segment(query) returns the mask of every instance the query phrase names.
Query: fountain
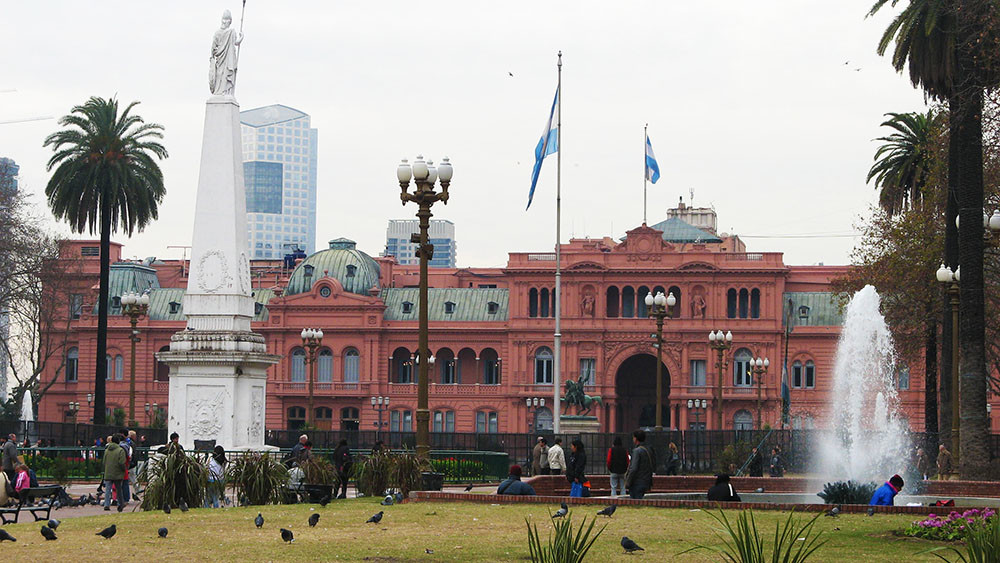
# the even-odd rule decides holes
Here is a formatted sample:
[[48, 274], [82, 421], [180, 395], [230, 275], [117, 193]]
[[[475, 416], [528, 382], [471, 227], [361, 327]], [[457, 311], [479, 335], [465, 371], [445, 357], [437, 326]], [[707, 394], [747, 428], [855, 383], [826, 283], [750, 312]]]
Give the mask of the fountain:
[[895, 357], [892, 337], [880, 311], [880, 296], [870, 284], [855, 294], [847, 307], [834, 365], [834, 379], [829, 408], [830, 432], [822, 436], [816, 461], [816, 474], [826, 481], [848, 480], [882, 482], [895, 473], [904, 474], [908, 467], [912, 448], [908, 433], [908, 424], [898, 414], [899, 401], [895, 381]]
[[34, 421], [34, 417], [31, 394], [30, 390], [26, 390], [22, 398], [21, 415], [22, 422], [29, 423]]

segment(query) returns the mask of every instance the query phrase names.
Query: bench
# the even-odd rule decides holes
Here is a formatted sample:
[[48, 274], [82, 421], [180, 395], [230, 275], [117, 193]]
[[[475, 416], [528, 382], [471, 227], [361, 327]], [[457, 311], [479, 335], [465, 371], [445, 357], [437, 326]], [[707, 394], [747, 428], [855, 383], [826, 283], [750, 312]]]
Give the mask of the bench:
[[[31, 513], [35, 521], [49, 520], [53, 503], [62, 489], [60, 485], [44, 485], [46, 486], [32, 487], [26, 489], [20, 493], [20, 500], [15, 508], [0, 508], [0, 518], [3, 524], [18, 522], [19, 514], [22, 509]], [[42, 498], [44, 502], [36, 506], [31, 504], [37, 498]], [[40, 516], [41, 512], [45, 515]]]

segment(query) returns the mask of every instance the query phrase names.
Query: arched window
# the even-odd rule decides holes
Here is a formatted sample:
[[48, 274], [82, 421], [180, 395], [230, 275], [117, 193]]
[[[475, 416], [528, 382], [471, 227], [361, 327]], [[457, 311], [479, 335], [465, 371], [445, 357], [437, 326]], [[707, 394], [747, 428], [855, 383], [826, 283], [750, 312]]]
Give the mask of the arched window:
[[115, 356], [114, 365], [114, 379], [118, 380], [122, 380], [124, 376], [124, 361], [123, 356], [119, 354]]
[[552, 376], [553, 356], [551, 350], [546, 347], [540, 347], [535, 354], [535, 384], [552, 384]]
[[744, 288], [739, 290], [739, 318], [744, 319], [748, 317], [749, 305], [749, 292]]
[[618, 288], [615, 286], [608, 286], [606, 293], [606, 316], [609, 318], [617, 318], [619, 315], [619, 301], [620, 297]]
[[622, 288], [621, 297], [622, 306], [621, 307], [621, 316], [624, 318], [633, 318], [635, 315], [635, 290], [630, 286], [626, 286]]
[[455, 382], [460, 384], [467, 380], [469, 383], [478, 382], [477, 367], [477, 363], [480, 359], [471, 348], [463, 348], [457, 353], [455, 368]]
[[752, 386], [752, 381], [751, 361], [753, 357], [751, 352], [745, 348], [738, 349], [733, 357], [734, 383], [735, 386]]
[[480, 354], [480, 360], [483, 366], [483, 379], [482, 383], [488, 385], [498, 385], [500, 382], [500, 362], [497, 352], [491, 348], [485, 348]]
[[300, 347], [295, 347], [291, 353], [291, 363], [290, 380], [293, 382], [305, 382], [306, 378], [305, 359], [306, 354], [304, 349]]
[[645, 286], [640, 286], [636, 294], [636, 309], [637, 313], [636, 316], [640, 318], [644, 318], [648, 316], [647, 308], [645, 302], [646, 295], [649, 294], [649, 288]]
[[360, 364], [360, 356], [358, 350], [349, 347], [344, 353], [343, 366], [343, 381], [346, 383], [355, 383], [359, 382]]
[[498, 433], [498, 415], [496, 412], [488, 411], [480, 411], [476, 413], [476, 429], [477, 433]]
[[674, 306], [670, 308], [670, 318], [675, 319], [680, 317], [682, 309], [682, 297], [680, 288], [677, 286], [671, 286], [669, 290], [668, 294], [673, 294], [676, 300], [676, 302]]
[[352, 431], [357, 431], [360, 425], [359, 414], [359, 409], [352, 407], [345, 407], [340, 410], [341, 418], [341, 430]]
[[413, 363], [411, 359], [411, 355], [408, 349], [404, 347], [400, 347], [394, 351], [391, 361], [392, 369], [393, 373], [390, 381], [396, 383], [413, 383], [412, 371]]
[[111, 355], [107, 353], [106, 357], [105, 368], [105, 380], [111, 380], [114, 378], [113, 363], [113, 359]]
[[760, 317], [760, 289], [754, 288], [750, 293], [750, 317], [756, 319]]
[[550, 317], [550, 297], [548, 288], [542, 288], [539, 294], [540, 307], [539, 316], [545, 318]]
[[815, 365], [812, 360], [808, 360], [805, 364], [805, 388], [815, 388]]
[[550, 310], [550, 317], [554, 317], [557, 309], [556, 304], [556, 292], [554, 288], [550, 292], [551, 307]]
[[455, 415], [454, 411], [434, 411], [433, 416], [433, 432], [446, 432], [453, 433], [455, 430]]
[[531, 288], [529, 291], [529, 299], [528, 316], [533, 318], [538, 316], [538, 290], [535, 288]]
[[77, 347], [72, 347], [67, 351], [66, 358], [65, 373], [67, 382], [78, 382], [78, 377], [79, 353]]
[[792, 379], [791, 383], [793, 388], [803, 388], [803, 374], [802, 365], [801, 361], [797, 360], [793, 362], [792, 369]]
[[301, 428], [305, 425], [306, 413], [306, 408], [298, 406], [294, 406], [287, 409], [287, 428], [291, 430], [296, 430]]
[[535, 410], [534, 426], [536, 431], [551, 431], [553, 426], [553, 412], [547, 407], [540, 407]]
[[456, 376], [456, 363], [455, 356], [451, 349], [447, 348], [442, 348], [436, 353], [435, 365], [439, 366], [440, 379], [440, 383], [445, 384], [453, 384], [457, 383]]
[[317, 361], [317, 381], [323, 383], [328, 383], [332, 382], [333, 366], [333, 356], [332, 351], [328, 348], [324, 347], [319, 351]]
[[[161, 382], [168, 382], [170, 373], [169, 366], [165, 363], [157, 359], [155, 369], [154, 380]], [[169, 346], [164, 346], [159, 349], [159, 352], [166, 352], [170, 350]]]
[[727, 318], [737, 318], [737, 290], [732, 288], [727, 291]]
[[753, 430], [754, 422], [753, 416], [748, 410], [739, 410], [734, 414], [733, 425], [734, 429], [738, 431], [743, 430]]

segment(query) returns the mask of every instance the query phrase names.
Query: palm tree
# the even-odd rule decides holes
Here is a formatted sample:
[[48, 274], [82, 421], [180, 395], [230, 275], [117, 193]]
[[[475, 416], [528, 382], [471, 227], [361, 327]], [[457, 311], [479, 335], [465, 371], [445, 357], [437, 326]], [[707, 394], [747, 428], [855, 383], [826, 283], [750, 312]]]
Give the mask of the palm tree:
[[120, 112], [117, 100], [92, 97], [84, 104], [76, 107], [58, 122], [65, 128], [47, 137], [43, 146], [51, 146], [54, 152], [47, 165], [52, 174], [45, 191], [51, 210], [57, 219], [66, 220], [74, 232], [99, 230], [101, 239], [99, 304], [94, 399], [94, 424], [105, 424], [105, 382], [106, 364], [110, 239], [111, 233], [121, 230], [130, 236], [137, 229], [141, 231], [149, 222], [157, 218], [158, 206], [164, 194], [163, 177], [155, 158], [164, 159], [169, 155], [158, 139], [162, 139], [163, 126], [145, 122], [140, 116], [131, 114], [131, 110], [139, 102], [133, 102]]
[[930, 109], [926, 114], [916, 113], [888, 113], [889, 119], [883, 122], [881, 126], [895, 129], [895, 133], [876, 139], [885, 142], [876, 152], [874, 158], [875, 162], [868, 173], [867, 181], [875, 180], [876, 188], [881, 190], [879, 200], [880, 207], [891, 216], [899, 215], [910, 208], [918, 206], [922, 203], [933, 156], [930, 153], [933, 132], [939, 120], [939, 116]]

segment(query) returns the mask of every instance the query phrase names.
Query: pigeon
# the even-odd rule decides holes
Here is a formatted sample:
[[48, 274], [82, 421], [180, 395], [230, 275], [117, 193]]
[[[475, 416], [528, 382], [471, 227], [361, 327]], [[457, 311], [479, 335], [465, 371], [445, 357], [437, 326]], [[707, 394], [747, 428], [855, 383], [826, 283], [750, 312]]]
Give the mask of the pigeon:
[[254, 521], [255, 524], [258, 529], [262, 528], [263, 524], [264, 524], [264, 520], [261, 513], [260, 514], [259, 512]]
[[0, 529], [0, 542], [6, 541], [10, 540], [8, 541], [16, 542], [17, 540], [5, 530], [4, 529]]
[[391, 506], [394, 504], [394, 500], [392, 495], [386, 495], [386, 497], [382, 500], [380, 504], [383, 506]]
[[620, 543], [626, 553], [632, 553], [636, 551], [645, 551], [637, 543], [625, 536], [623, 536]]
[[464, 492], [470, 492], [473, 488], [473, 484], [471, 483], [467, 485], [467, 486], [464, 490]]
[[50, 519], [47, 524], [50, 529], [56, 530], [60, 524], [60, 521], [55, 519]]
[[320, 514], [316, 513], [314, 513], [309, 517], [308, 521], [308, 525], [311, 527], [315, 527], [318, 522], [320, 518]]
[[867, 511], [867, 516], [873, 516], [873, 515], [875, 512], [875, 508], [873, 507], [869, 507]]
[[99, 535], [105, 538], [105, 539], [109, 539], [115, 535], [117, 530], [116, 525], [112, 524], [112, 525], [96, 533], [95, 535]]
[[396, 503], [401, 503], [404, 499], [402, 493], [398, 492], [393, 495]]
[[281, 539], [287, 543], [293, 543], [294, 539], [293, 533], [289, 530], [284, 528], [280, 528]]
[[53, 541], [57, 539], [57, 537], [54, 530], [46, 525], [41, 526], [41, 535], [48, 541]]
[[560, 509], [555, 512], [552, 516], [552, 518], [560, 518], [565, 517], [568, 513], [568, 508], [566, 503], [561, 503]]
[[838, 517], [841, 511], [841, 505], [837, 505], [825, 513], [825, 515], [831, 517]]
[[166, 538], [168, 533], [168, 529], [166, 527], [163, 527], [159, 528], [157, 533], [160, 538]]
[[434, 552], [434, 550], [427, 548], [425, 548], [425, 553], [429, 554], [433, 554]]
[[321, 508], [322, 507], [326, 507], [331, 500], [332, 500], [332, 496], [330, 495], [325, 495], [320, 501]]
[[182, 497], [180, 500], [179, 504], [179, 508], [180, 508], [182, 512], [187, 512], [189, 509], [185, 499]]
[[370, 517], [366, 522], [367, 523], [376, 523], [376, 524], [380, 523], [384, 513], [384, 511], [379, 511], [379, 512]]
[[164, 513], [169, 514], [171, 513], [171, 508], [169, 504], [165, 502], [162, 509]]
[[617, 506], [615, 505], [611, 505], [601, 510], [596, 514], [610, 517], [613, 515], [616, 510]]
[[513, 74], [513, 73], [508, 71], [508, 75], [511, 77], [515, 76]]

